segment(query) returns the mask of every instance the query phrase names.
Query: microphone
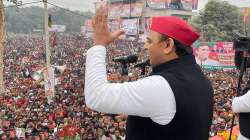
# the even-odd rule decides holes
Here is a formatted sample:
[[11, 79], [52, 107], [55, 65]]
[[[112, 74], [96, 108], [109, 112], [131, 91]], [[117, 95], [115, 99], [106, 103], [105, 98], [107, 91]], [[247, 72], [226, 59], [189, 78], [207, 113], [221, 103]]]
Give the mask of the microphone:
[[149, 58], [148, 60], [138, 63], [135, 65], [133, 66], [135, 67], [139, 67], [144, 68], [142, 67], [150, 66], [150, 63]]
[[115, 62], [126, 63], [134, 63], [138, 60], [138, 56], [135, 54], [130, 54], [132, 55], [118, 57], [111, 59]]

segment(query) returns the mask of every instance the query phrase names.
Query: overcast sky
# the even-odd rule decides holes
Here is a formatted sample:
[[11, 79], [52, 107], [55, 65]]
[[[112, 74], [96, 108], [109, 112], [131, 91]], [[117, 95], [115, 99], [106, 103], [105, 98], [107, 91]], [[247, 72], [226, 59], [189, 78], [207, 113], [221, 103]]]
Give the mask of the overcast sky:
[[[48, 0], [48, 2], [50, 2], [59, 6], [73, 10], [88, 11], [88, 10], [93, 11], [94, 11], [94, 2], [99, 1], [101, 0]], [[236, 5], [240, 7], [250, 7], [250, 0], [227, 0], [225, 1], [229, 1], [231, 4]], [[201, 9], [205, 6], [204, 5], [210, 0], [199, 0], [199, 4], [198, 8]], [[39, 0], [22, 0], [23, 2], [24, 3], [37, 1], [41, 1]], [[8, 0], [4, 0], [6, 5], [11, 3], [6, 1]]]

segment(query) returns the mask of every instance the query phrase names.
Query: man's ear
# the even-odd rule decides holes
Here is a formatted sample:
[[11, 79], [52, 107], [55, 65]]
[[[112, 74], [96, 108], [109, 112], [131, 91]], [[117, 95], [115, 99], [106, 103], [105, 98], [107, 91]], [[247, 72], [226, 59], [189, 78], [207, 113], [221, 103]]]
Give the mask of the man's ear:
[[174, 51], [175, 51], [174, 46], [174, 40], [172, 38], [168, 38], [165, 42], [164, 40], [164, 46], [165, 46], [164, 50], [164, 54], [168, 54]]

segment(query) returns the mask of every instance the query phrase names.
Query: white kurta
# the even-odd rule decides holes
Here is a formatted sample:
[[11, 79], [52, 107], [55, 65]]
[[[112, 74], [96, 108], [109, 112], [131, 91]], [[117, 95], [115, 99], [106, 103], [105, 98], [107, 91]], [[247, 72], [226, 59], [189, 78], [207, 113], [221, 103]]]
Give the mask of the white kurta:
[[[244, 95], [239, 97], [235, 97], [233, 100], [232, 104], [232, 108], [233, 112], [238, 113], [245, 113], [250, 112], [250, 91], [249, 91]], [[245, 136], [240, 135], [238, 139], [239, 140], [248, 140], [250, 139], [243, 137]]]
[[233, 112], [238, 113], [245, 113], [250, 112], [250, 91], [247, 92], [247, 93], [242, 96], [238, 97], [236, 97], [233, 99], [232, 108]]
[[165, 125], [171, 122], [176, 112], [176, 104], [174, 94], [169, 84], [166, 79], [161, 76], [156, 75], [147, 77], [133, 82], [117, 83], [109, 83], [107, 80], [106, 65], [105, 61], [106, 57], [106, 48], [103, 46], [94, 46], [87, 51], [86, 63], [85, 82], [85, 97], [86, 105], [90, 108], [94, 110], [106, 113], [132, 115], [151, 118], [155, 122], [162, 125]]

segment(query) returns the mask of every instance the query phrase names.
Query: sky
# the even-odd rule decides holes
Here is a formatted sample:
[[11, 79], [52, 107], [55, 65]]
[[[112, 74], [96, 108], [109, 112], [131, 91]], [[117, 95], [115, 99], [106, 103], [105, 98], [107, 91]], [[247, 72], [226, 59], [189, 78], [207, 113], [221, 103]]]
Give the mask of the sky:
[[[67, 8], [71, 10], [88, 11], [93, 11], [94, 13], [94, 2], [101, 1], [99, 0], [48, 0], [48, 2], [55, 4], [62, 7]], [[241, 7], [250, 7], [250, 0], [225, 0], [232, 4]], [[209, 0], [199, 0], [199, 4], [198, 9], [203, 9], [205, 5]], [[24, 3], [37, 1], [41, 1], [39, 0], [22, 0], [23, 2]], [[4, 0], [4, 1], [6, 5], [11, 4], [10, 2], [7, 2], [7, 0]]]

